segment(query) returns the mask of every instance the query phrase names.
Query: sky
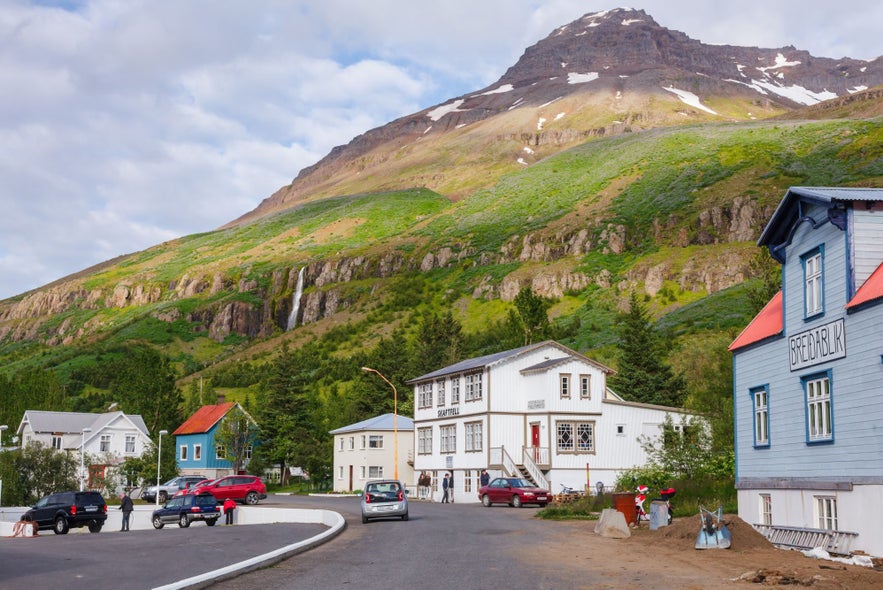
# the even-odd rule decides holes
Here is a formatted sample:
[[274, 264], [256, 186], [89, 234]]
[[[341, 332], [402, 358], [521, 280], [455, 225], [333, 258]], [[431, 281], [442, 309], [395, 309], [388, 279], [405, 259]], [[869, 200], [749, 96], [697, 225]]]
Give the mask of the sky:
[[[212, 230], [246, 213], [330, 151], [369, 129], [492, 84], [532, 45], [582, 15], [619, 6], [588, 0], [448, 0], [443, 3], [405, 0], [0, 0], [0, 299], [20, 294], [113, 257], [138, 251], [180, 236]], [[818, 57], [872, 59], [883, 55], [883, 3], [866, 0], [732, 0], [723, 4], [699, 0], [645, 0], [630, 7], [644, 10], [661, 25], [704, 42], [774, 48], [791, 44]]]

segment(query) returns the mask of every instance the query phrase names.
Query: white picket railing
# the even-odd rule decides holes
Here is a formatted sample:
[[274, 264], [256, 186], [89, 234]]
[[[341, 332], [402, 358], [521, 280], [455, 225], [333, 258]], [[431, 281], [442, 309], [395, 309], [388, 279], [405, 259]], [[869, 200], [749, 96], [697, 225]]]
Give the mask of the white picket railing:
[[543, 450], [542, 448], [532, 447], [523, 447], [523, 464], [525, 468], [534, 480], [537, 487], [549, 490], [549, 483], [542, 471], [539, 469], [534, 461], [534, 457], [540, 456], [536, 452]]

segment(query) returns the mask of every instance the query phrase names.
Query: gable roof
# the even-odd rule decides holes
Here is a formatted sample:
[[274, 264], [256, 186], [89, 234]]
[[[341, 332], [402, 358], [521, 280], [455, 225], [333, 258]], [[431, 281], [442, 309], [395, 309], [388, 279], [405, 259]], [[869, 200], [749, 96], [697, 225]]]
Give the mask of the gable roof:
[[226, 402], [224, 403], [204, 406], [200, 408], [175, 430], [172, 434], [177, 435], [200, 434], [208, 432], [235, 406], [240, 405], [236, 402]]
[[761, 341], [767, 338], [781, 334], [783, 330], [783, 316], [782, 291], [779, 291], [755, 317], [731, 344], [728, 348], [731, 352], [736, 350]]
[[352, 432], [375, 430], [394, 431], [397, 426], [397, 430], [413, 430], [413, 420], [407, 417], [400, 415], [397, 416], [397, 425], [393, 413], [389, 413], [367, 419], [357, 423], [346, 426], [330, 431], [331, 435]]
[[141, 415], [128, 415], [120, 411], [108, 412], [102, 414], [52, 411], [26, 410], [18, 429], [20, 433], [25, 423], [29, 424], [33, 433], [53, 433], [80, 434], [84, 428], [91, 428], [92, 432], [89, 438], [112, 423], [119, 420], [126, 420], [145, 436], [149, 436], [149, 432]]
[[881, 298], [883, 298], [883, 263], [874, 270], [874, 271], [865, 281], [863, 285], [859, 288], [853, 298], [847, 303], [846, 308], [848, 312], [857, 310], [867, 304], [871, 304]]
[[[465, 360], [409, 380], [405, 382], [411, 384], [448, 375], [478, 370], [504, 362], [540, 348], [553, 347], [558, 349], [570, 358], [575, 357], [596, 367], [608, 374], [616, 373], [615, 371], [552, 340], [542, 342], [492, 354]], [[558, 358], [556, 362], [562, 360]]]

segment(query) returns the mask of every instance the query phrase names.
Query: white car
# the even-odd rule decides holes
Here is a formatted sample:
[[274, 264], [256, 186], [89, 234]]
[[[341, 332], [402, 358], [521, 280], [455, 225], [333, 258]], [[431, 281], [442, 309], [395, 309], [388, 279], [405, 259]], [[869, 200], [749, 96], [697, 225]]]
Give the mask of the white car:
[[[188, 488], [196, 483], [208, 479], [200, 475], [185, 475], [175, 477], [159, 486], [159, 503], [163, 504], [170, 498], [180, 491]], [[141, 495], [141, 499], [150, 502], [154, 502], [157, 497], [157, 485], [146, 488]]]
[[407, 493], [401, 482], [397, 480], [377, 480], [368, 482], [361, 497], [361, 504], [362, 522], [367, 523], [370, 519], [394, 517], [400, 518], [404, 521], [409, 520]]

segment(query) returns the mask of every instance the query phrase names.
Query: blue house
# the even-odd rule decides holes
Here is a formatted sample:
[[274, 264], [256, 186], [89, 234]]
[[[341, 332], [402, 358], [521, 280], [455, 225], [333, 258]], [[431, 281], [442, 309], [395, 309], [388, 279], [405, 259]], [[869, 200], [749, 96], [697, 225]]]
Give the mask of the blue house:
[[[216, 444], [215, 437], [224, 419], [234, 408], [238, 408], [251, 423], [257, 424], [237, 402], [226, 402], [201, 407], [172, 433], [176, 438], [176, 458], [179, 471], [184, 475], [203, 475], [211, 479], [233, 474], [233, 465], [228, 458], [227, 450], [221, 445]], [[246, 464], [251, 456], [251, 446], [245, 449]]]
[[883, 336], [883, 189], [794, 187], [789, 189], [758, 240], [782, 266], [782, 289], [731, 344], [734, 366], [734, 400], [736, 439], [736, 483], [740, 516], [773, 539], [798, 536], [794, 529], [803, 529], [811, 543], [842, 554], [857, 549], [872, 555], [883, 556], [883, 511], [877, 509], [883, 496]]

